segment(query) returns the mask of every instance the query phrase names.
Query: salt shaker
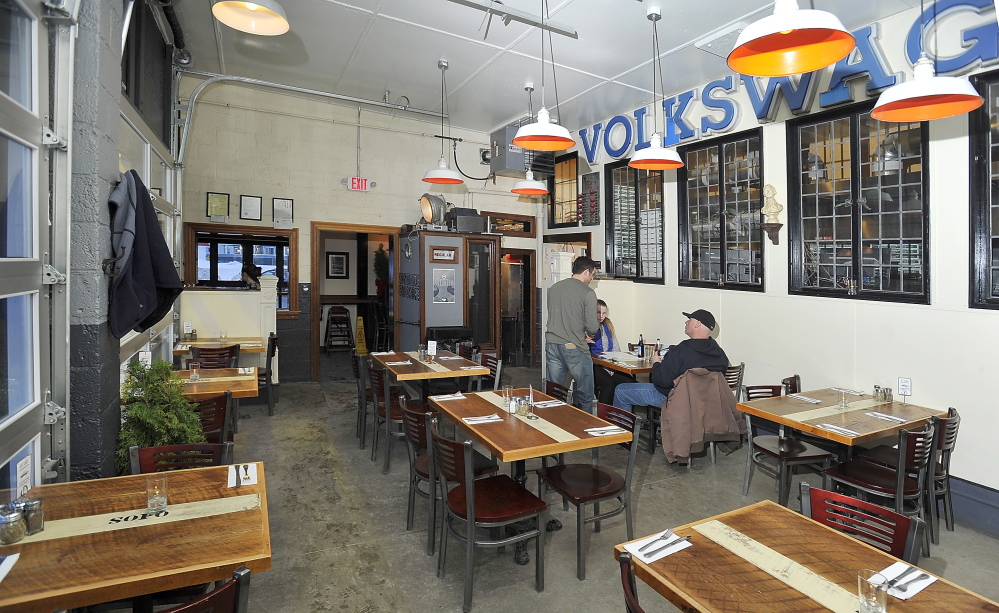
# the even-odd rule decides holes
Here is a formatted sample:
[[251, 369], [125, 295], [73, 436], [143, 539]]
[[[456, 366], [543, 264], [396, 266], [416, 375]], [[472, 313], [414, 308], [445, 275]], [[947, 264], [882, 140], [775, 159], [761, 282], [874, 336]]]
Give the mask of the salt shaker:
[[877, 385], [874, 386], [873, 398], [875, 402], [884, 402], [884, 393], [881, 387]]
[[11, 507], [21, 512], [24, 518], [26, 525], [26, 535], [32, 535], [41, 532], [44, 528], [44, 511], [41, 498], [29, 498], [23, 496], [11, 503]]
[[25, 536], [27, 529], [23, 515], [20, 511], [8, 506], [0, 509], [0, 545], [9, 545], [18, 542]]

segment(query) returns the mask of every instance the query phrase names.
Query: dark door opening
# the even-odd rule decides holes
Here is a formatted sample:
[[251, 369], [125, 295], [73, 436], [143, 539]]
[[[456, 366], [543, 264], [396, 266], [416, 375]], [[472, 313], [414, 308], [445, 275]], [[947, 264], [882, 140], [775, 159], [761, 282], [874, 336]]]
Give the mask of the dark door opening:
[[518, 249], [502, 249], [501, 254], [501, 270], [500, 305], [503, 363], [509, 366], [532, 366], [534, 361], [534, 330], [536, 326], [536, 309], [534, 304], [536, 292], [535, 267], [535, 254], [534, 250]]

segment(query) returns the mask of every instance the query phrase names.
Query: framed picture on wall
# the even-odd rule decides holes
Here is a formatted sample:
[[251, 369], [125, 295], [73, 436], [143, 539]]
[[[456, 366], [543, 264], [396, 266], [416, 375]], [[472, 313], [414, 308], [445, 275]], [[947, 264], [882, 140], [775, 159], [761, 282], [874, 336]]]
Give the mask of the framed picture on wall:
[[452, 268], [434, 268], [432, 272], [433, 276], [433, 303], [456, 303], [455, 284], [455, 270]]
[[249, 220], [255, 220], [260, 221], [262, 218], [262, 197], [258, 196], [240, 195], [240, 219]]
[[293, 200], [284, 198], [272, 198], [272, 214], [275, 228], [291, 228], [293, 221]]
[[229, 201], [230, 195], [226, 193], [207, 192], [207, 197], [206, 216], [210, 217], [229, 216]]
[[331, 279], [349, 279], [349, 252], [326, 252], [327, 267], [326, 278]]

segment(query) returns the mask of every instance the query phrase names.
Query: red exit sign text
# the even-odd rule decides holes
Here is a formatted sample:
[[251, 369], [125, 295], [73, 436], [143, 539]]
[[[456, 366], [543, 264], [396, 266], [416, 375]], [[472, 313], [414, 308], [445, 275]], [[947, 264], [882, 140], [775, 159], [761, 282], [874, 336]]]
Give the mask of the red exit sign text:
[[348, 180], [348, 189], [356, 191], [369, 191], [369, 179], [360, 177], [350, 177]]

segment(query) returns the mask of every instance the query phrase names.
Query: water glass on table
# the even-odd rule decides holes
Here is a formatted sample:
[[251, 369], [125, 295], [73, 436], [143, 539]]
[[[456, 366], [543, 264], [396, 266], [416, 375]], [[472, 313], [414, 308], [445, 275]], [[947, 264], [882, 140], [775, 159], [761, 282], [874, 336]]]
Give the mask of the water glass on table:
[[426, 345], [421, 343], [418, 347], [418, 360], [423, 363], [426, 359]]
[[838, 407], [842, 409], [849, 409], [849, 404], [847, 398], [847, 391], [838, 391], [838, 396], [839, 400], [838, 403]]
[[221, 344], [225, 344], [227, 340], [228, 336], [227, 330], [222, 329], [224, 330], [220, 330], [219, 335], [219, 339], [220, 337]]
[[887, 601], [888, 581], [879, 571], [866, 569], [858, 571], [858, 583], [859, 613], [885, 613], [887, 609]]
[[147, 510], [149, 514], [155, 514], [165, 511], [167, 506], [167, 477], [162, 474], [157, 474], [146, 477], [147, 503]]
[[189, 379], [192, 382], [196, 382], [200, 381], [200, 376], [201, 362], [190, 362], [188, 366], [190, 374]]
[[514, 412], [510, 409], [513, 390], [512, 385], [503, 385], [501, 389], [501, 393], [503, 401], [503, 406], [510, 412]]

